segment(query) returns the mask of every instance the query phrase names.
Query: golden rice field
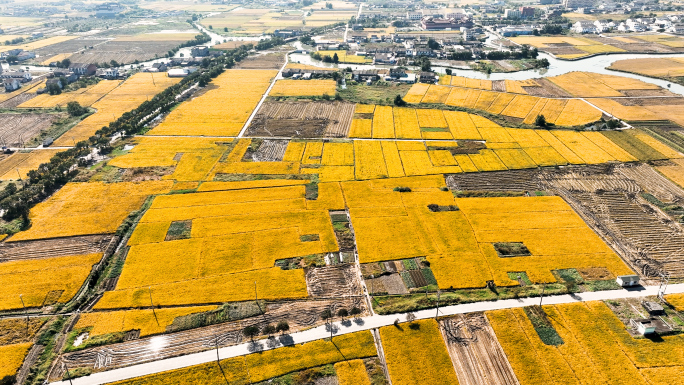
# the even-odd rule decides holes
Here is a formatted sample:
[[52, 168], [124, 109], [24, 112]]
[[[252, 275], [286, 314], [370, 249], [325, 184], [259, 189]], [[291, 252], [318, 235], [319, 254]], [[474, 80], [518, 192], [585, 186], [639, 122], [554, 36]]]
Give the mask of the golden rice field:
[[675, 306], [676, 310], [681, 312], [684, 311], [684, 294], [670, 294], [665, 297], [668, 302], [674, 306]]
[[[532, 282], [545, 283], [556, 281], [551, 270], [568, 268], [605, 267], [616, 275], [632, 272], [560, 197], [484, 198], [454, 198], [450, 192], [439, 190], [445, 182], [440, 176], [341, 183], [355, 231], [360, 263], [427, 256], [440, 288], [466, 288], [483, 287], [488, 280], [493, 280], [497, 286], [510, 286], [518, 283], [508, 278], [507, 271], [525, 271]], [[531, 256], [500, 258], [492, 245], [500, 242], [523, 242], [530, 251]], [[456, 205], [460, 211], [432, 212], [427, 209], [428, 203], [443, 206]], [[403, 193], [392, 191], [395, 186], [405, 186], [420, 190]], [[386, 231], [390, 228], [402, 228], [401, 232]]]
[[372, 60], [364, 56], [359, 56], [352, 54], [348, 54], [347, 51], [341, 50], [329, 51], [323, 50], [315, 52], [321, 55], [321, 57], [328, 56], [332, 58], [337, 54], [340, 63], [360, 64], [364, 64], [371, 63]]
[[[341, 189], [338, 183], [320, 183], [318, 200], [311, 201], [305, 200], [305, 185], [212, 191], [177, 195], [157, 196], [137, 226], [129, 243], [131, 247], [115, 290], [107, 293], [95, 308], [100, 309], [147, 306], [147, 300], [139, 294], [151, 291], [155, 303], [165, 306], [201, 303], [218, 303], [253, 299], [253, 282], [257, 281], [259, 298], [271, 299], [302, 298], [308, 296], [303, 270], [282, 270], [275, 266], [275, 260], [336, 251], [338, 247], [327, 210], [344, 208]], [[170, 224], [175, 221], [192, 221], [190, 238], [170, 241], [164, 241]], [[316, 241], [301, 240], [304, 235], [319, 235]]]
[[671, 180], [680, 186], [684, 188], [684, 159], [671, 159], [672, 165], [660, 166], [656, 166], [657, 170]]
[[28, 153], [20, 152], [15, 153], [0, 162], [0, 180], [11, 180], [26, 179], [29, 171], [37, 169], [41, 164], [50, 162], [50, 159], [60, 150], [35, 150]]
[[45, 81], [34, 81], [33, 83], [28, 85], [24, 85], [17, 90], [10, 92], [6, 92], [0, 93], [0, 102], [4, 102], [21, 94], [26, 93], [31, 93], [35, 94], [38, 89], [42, 87], [45, 83]]
[[563, 344], [556, 346], [545, 345], [540, 339], [531, 322], [522, 309], [510, 309], [485, 312], [487, 317], [521, 385], [559, 383], [672, 384], [674, 379], [681, 378], [681, 368], [684, 364], [684, 338], [680, 335], [660, 337], [657, 342], [647, 338], [635, 338], [628, 334], [623, 324], [603, 302], [586, 302], [543, 307], [553, 326], [563, 340]]
[[89, 330], [89, 338], [106, 334], [136, 330], [140, 330], [140, 337], [156, 334], [165, 333], [167, 326], [172, 324], [175, 318], [191, 314], [204, 312], [216, 309], [216, 306], [200, 306], [196, 307], [176, 308], [164, 308], [153, 311], [149, 309], [141, 310], [123, 310], [108, 312], [100, 312], [82, 313], [74, 328], [93, 328]]
[[334, 366], [338, 379], [339, 385], [371, 385], [363, 360], [357, 359], [354, 360], [336, 363]]
[[269, 95], [272, 96], [324, 96], [322, 95], [334, 96], [336, 91], [336, 82], [333, 80], [297, 80], [283, 79], [281, 80], [277, 80]]
[[[174, 172], [163, 178], [179, 181], [200, 181], [205, 180], [222, 155], [228, 151], [232, 139], [190, 138], [182, 138], [145, 136], [136, 138], [134, 148], [127, 153], [111, 160], [108, 165], [124, 168], [149, 167], [175, 167]], [[178, 160], [177, 154], [182, 154]]]
[[259, 101], [268, 88], [272, 79], [278, 71], [270, 70], [244, 70], [234, 69], [227, 70], [210, 82], [211, 88], [202, 95], [182, 104], [168, 115], [163, 122], [149, 132], [148, 135], [195, 135], [218, 136], [236, 136], [241, 130]]
[[[406, 100], [424, 103], [442, 103], [450, 106], [454, 106], [485, 111], [494, 114], [517, 118], [526, 124], [533, 124], [537, 116], [541, 114], [545, 116], [548, 122], [561, 126], [579, 126], [599, 120], [603, 113], [584, 101], [576, 99], [552, 99], [526, 95], [520, 95], [468, 88], [459, 88], [435, 85], [430, 85], [421, 98], [419, 94], [424, 87], [414, 85], [409, 92], [412, 97]], [[438, 88], [441, 95], [448, 91], [448, 96], [437, 101], [433, 98], [425, 102], [426, 98], [430, 98], [430, 94], [434, 88]]]
[[57, 106], [65, 107], [69, 102], [76, 101], [82, 106], [90, 106], [95, 103], [117, 87], [122, 82], [115, 80], [103, 80], [95, 84], [86, 88], [69, 92], [65, 92], [59, 95], [50, 95], [46, 93], [37, 96], [19, 105], [18, 108], [53, 108]]
[[608, 69], [635, 73], [653, 77], [671, 77], [684, 76], [684, 58], [645, 58], [643, 59], [632, 59], [615, 61]]
[[593, 54], [615, 52], [625, 52], [625, 50], [617, 47], [587, 38], [581, 37], [535, 36], [520, 36], [509, 39], [519, 44], [528, 44], [540, 49], [557, 47], [557, 45], [569, 45], [586, 53], [582, 54], [559, 54], [558, 57], [568, 59], [572, 59]]
[[91, 271], [93, 265], [101, 260], [102, 254], [91, 254], [31, 260], [19, 260], [0, 263], [0, 278], [3, 284], [0, 288], [0, 310], [19, 309], [23, 307], [20, 296], [22, 294], [25, 307], [40, 307], [45, 304], [57, 302], [64, 303], [70, 300], [77, 292]]
[[168, 193], [172, 185], [172, 181], [148, 181], [136, 183], [131, 182], [117, 183], [69, 183], [49, 198], [32, 208], [29, 215], [32, 225], [28, 230], [22, 231], [12, 236], [9, 241], [19, 241], [81, 235], [114, 233], [130, 212], [140, 208], [145, 199], [150, 195]]
[[444, 342], [437, 321], [430, 319], [409, 323], [400, 324], [399, 327], [393, 325], [380, 328], [380, 334], [385, 355], [388, 371], [393, 384], [400, 385], [437, 384], [451, 385], [459, 383], [450, 357]]
[[256, 383], [297, 371], [319, 366], [341, 362], [347, 362], [355, 363], [357, 359], [375, 356], [377, 355], [372, 334], [368, 331], [363, 331], [333, 337], [332, 342], [328, 340], [319, 340], [296, 345], [269, 350], [259, 353], [227, 359], [220, 361], [221, 369], [214, 363], [209, 363], [113, 383], [117, 385], [152, 385], [189, 383], [200, 384], [225, 384], [226, 379], [230, 384], [239, 384]]
[[0, 52], [4, 52], [9, 51], [15, 49], [22, 49], [26, 51], [31, 51], [51, 45], [63, 42], [77, 38], [79, 36], [68, 36], [64, 35], [62, 36], [55, 36], [42, 39], [23, 44], [16, 45], [2, 46], [0, 48]]
[[146, 73], [140, 72], [130, 77], [119, 86], [90, 106], [98, 111], [82, 121], [53, 142], [55, 146], [73, 146], [75, 142], [86, 140], [98, 130], [119, 118], [124, 113], [137, 107], [143, 102], [150, 99], [170, 86], [179, 82], [181, 78], [169, 78], [166, 73]]
[[22, 343], [24, 344], [19, 344], [0, 346], [0, 380], [15, 375], [23, 363], [24, 359], [32, 345], [32, 343]]

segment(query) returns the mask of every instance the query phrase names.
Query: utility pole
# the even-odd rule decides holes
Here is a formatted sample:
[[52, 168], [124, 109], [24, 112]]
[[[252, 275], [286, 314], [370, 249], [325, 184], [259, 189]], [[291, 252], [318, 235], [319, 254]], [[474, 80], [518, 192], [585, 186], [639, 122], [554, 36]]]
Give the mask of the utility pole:
[[435, 320], [436, 319], [438, 318], [439, 310], [439, 302], [441, 294], [441, 290], [438, 290], [437, 293], [437, 304]]
[[545, 289], [545, 285], [544, 283], [540, 297], [540, 305], [539, 305], [541, 308], [542, 304], [543, 296]]
[[29, 324], [29, 318], [26, 307], [25, 306], [23, 299], [23, 294], [20, 294], [20, 299], [22, 303], [22, 307], [23, 307], [26, 318], [27, 328], [27, 332], [28, 334]]
[[159, 323], [158, 318], [157, 318], [153, 303], [151, 291], [151, 287], [148, 287], [149, 296], [150, 298], [151, 306], [153, 313], [154, 316], [158, 326], [160, 326]]
[[73, 384], [69, 370], [67, 365], [65, 363], [64, 366], [65, 366], [67, 375], [70, 385], [74, 385]]

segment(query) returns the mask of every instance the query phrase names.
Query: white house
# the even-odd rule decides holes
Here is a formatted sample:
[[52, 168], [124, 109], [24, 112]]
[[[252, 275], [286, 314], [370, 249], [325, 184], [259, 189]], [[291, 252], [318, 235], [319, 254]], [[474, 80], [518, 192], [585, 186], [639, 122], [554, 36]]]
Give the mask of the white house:
[[598, 33], [597, 26], [596, 28], [595, 24], [589, 21], [577, 21], [577, 22], [573, 24], [572, 31], [576, 33], [586, 34], [587, 33]]
[[673, 24], [669, 29], [668, 27], [668, 32], [670, 32], [676, 34], [684, 34], [684, 24]]
[[20, 88], [21, 87], [20, 82], [15, 78], [11, 78], [13, 79], [3, 79], [3, 84], [6, 91], [7, 92], [11, 92], [16, 90]]
[[612, 21], [610, 22], [606, 20], [597, 20], [593, 23], [599, 33], [603, 32], [607, 32], [611, 30], [616, 25]]
[[421, 20], [423, 16], [423, 12], [420, 10], [416, 11], [411, 11], [407, 12], [407, 19], [410, 20], [417, 21]]

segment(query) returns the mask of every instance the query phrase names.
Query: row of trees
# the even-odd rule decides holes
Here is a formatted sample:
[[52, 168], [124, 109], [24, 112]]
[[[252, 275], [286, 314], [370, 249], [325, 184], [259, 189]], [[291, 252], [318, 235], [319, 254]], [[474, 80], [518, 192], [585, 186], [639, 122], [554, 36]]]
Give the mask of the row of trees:
[[[252, 325], [248, 326], [243, 329], [243, 335], [251, 339], [252, 340], [260, 334], [270, 336], [275, 333], [278, 332], [282, 334], [290, 330], [290, 325], [285, 321], [281, 321], [275, 326], [268, 324], [261, 328], [257, 325]], [[339, 309], [336, 314], [343, 320], [350, 315], [355, 317], [361, 314], [361, 310], [357, 307], [353, 307], [350, 311], [344, 308]], [[332, 320], [334, 316], [331, 309], [325, 309], [319, 316], [325, 321]]]
[[146, 125], [159, 114], [167, 112], [179, 101], [177, 96], [197, 82], [206, 83], [223, 72], [225, 68], [231, 68], [238, 62], [246, 57], [250, 48], [242, 46], [232, 50], [226, 51], [223, 55], [211, 60], [211, 65], [188, 76], [175, 85], [171, 86], [133, 110], [125, 113], [118, 119], [103, 127], [87, 140], [79, 142], [72, 148], [58, 153], [46, 163], [42, 164], [35, 170], [30, 171], [22, 188], [6, 188], [0, 195], [0, 207], [4, 210], [3, 219], [8, 221], [20, 218], [24, 219], [24, 225], [28, 225], [28, 215], [30, 208], [56, 191], [79, 173], [79, 167], [87, 166], [87, 162], [84, 157], [88, 155], [95, 149], [102, 153], [107, 153], [111, 151], [111, 137], [118, 133], [129, 135], [137, 134], [146, 130]]

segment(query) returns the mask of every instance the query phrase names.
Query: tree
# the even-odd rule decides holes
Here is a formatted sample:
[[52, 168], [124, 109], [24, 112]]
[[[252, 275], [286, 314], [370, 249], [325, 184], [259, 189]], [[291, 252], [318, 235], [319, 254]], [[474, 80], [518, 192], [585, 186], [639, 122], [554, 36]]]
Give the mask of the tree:
[[539, 127], [546, 127], [547, 125], [546, 119], [544, 115], [542, 114], [541, 114], [537, 116], [535, 120], [535, 125]]
[[62, 91], [58, 84], [51, 83], [53, 84], [49, 84], [46, 88], [47, 92], [51, 95], [57, 95], [61, 94]]
[[259, 333], [260, 331], [258, 326], [254, 325], [250, 326], [248, 326], [244, 328], [243, 333], [246, 337], [250, 338], [253, 342], [255, 336], [256, 337]]
[[119, 63], [115, 60], [111, 60], [110, 63], [111, 66], [114, 67], [119, 67]]
[[416, 318], [415, 314], [411, 312], [410, 312], [406, 314], [406, 320], [407, 322], [412, 323]]
[[428, 48], [435, 50], [439, 50], [440, 49], [440, 45], [438, 42], [431, 38], [429, 38], [428, 41]]
[[407, 104], [402, 98], [400, 95], [397, 95], [394, 100], [394, 104], [399, 107], [402, 107], [407, 105]]
[[322, 317], [320, 318], [327, 322], [327, 320], [331, 319], [333, 315], [330, 309], [327, 309], [323, 311], [320, 316]]
[[207, 27], [211, 30], [213, 30], [213, 26], [211, 25], [210, 25]]
[[339, 58], [337, 53], [336, 52], [332, 58], [333, 63], [337, 64], [338, 62], [339, 64]]
[[75, 116], [80, 116], [86, 113], [87, 109], [86, 108], [81, 106], [78, 101], [72, 101], [67, 104], [67, 110], [70, 116], [77, 117]]
[[18, 57], [15, 55], [9, 55], [11, 56], [7, 56], [6, 59], [7, 63], [12, 64], [18, 62]]
[[289, 325], [287, 321], [279, 321], [276, 327], [276, 331], [279, 332], [281, 332], [281, 334], [288, 331], [290, 329]]
[[333, 4], [331, 3], [326, 3], [326, 8], [329, 9], [333, 9]]
[[224, 32], [228, 32], [228, 28], [226, 27], [224, 27]]
[[276, 328], [272, 325], [268, 324], [270, 325], [266, 325], [262, 330], [262, 334], [271, 336], [270, 335], [276, 332]]
[[446, 69], [445, 71], [447, 75], [451, 76], [453, 72], [452, 71], [451, 69]]
[[66, 58], [59, 62], [57, 66], [61, 68], [67, 68], [69, 67], [71, 63], [70, 59]]
[[342, 320], [349, 315], [349, 313], [346, 309], [342, 308], [338, 310], [337, 315], [337, 316], [341, 318]]
[[353, 307], [351, 310], [350, 314], [356, 318], [357, 318], [358, 315], [361, 314], [361, 310], [357, 307]]

